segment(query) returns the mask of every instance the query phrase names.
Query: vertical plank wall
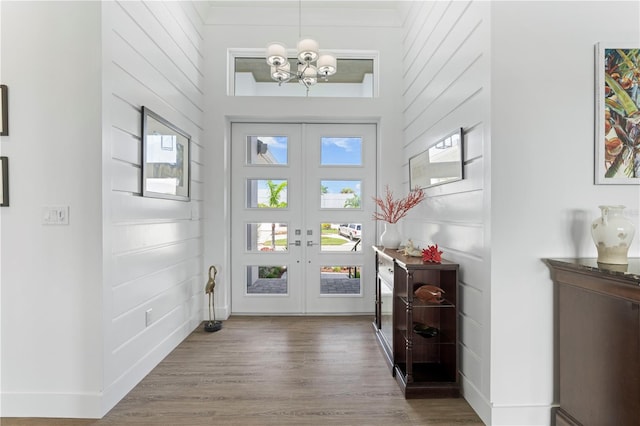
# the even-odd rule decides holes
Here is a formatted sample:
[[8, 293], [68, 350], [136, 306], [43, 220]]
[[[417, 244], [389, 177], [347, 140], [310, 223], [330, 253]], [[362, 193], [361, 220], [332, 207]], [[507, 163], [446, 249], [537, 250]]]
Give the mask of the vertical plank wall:
[[440, 138], [462, 127], [464, 131], [464, 180], [428, 189], [428, 198], [404, 220], [403, 233], [421, 247], [437, 243], [444, 252], [444, 257], [461, 264], [460, 285], [460, 367], [464, 396], [485, 421], [488, 417], [489, 383], [489, 281], [490, 271], [487, 214], [484, 207], [488, 202], [488, 168], [485, 141], [488, 135], [489, 79], [488, 47], [490, 43], [489, 34], [488, 7], [481, 2], [462, 1], [440, 2], [413, 1], [405, 3], [402, 11], [404, 19], [403, 59], [404, 139], [404, 165], [403, 176], [407, 176], [405, 187], [408, 189], [408, 158], [425, 150]]
[[[197, 326], [202, 318], [204, 278], [202, 205], [203, 201], [203, 32], [203, 17], [193, 2], [117, 2], [103, 2], [104, 119], [105, 149], [104, 155], [104, 248], [105, 275], [104, 306], [105, 339], [104, 412], [113, 406], [167, 354]], [[187, 202], [141, 197], [141, 106], [146, 106], [191, 135], [191, 201]]]

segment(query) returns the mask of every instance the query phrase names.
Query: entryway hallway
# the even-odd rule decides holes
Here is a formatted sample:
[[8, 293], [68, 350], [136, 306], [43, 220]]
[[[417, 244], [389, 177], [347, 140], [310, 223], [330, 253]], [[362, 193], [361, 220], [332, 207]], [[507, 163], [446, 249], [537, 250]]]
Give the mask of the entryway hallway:
[[401, 426], [406, 425], [453, 426], [457, 425], [476, 426], [484, 425], [464, 399], [423, 399], [405, 400], [387, 366], [376, 342], [371, 323], [371, 316], [285, 317], [256, 316], [232, 317], [223, 323], [223, 330], [209, 334], [199, 327], [169, 355], [116, 406], [102, 420], [36, 419], [2, 419], [2, 426], [29, 425], [47, 426], [102, 425], [178, 425], [191, 426], [232, 425], [245, 426], [280, 425]]

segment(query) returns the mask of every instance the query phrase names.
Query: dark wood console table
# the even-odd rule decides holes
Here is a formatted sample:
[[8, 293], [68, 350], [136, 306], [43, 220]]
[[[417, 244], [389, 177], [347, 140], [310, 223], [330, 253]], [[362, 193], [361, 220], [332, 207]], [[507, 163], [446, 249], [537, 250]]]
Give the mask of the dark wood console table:
[[560, 406], [556, 413], [556, 425], [594, 425], [601, 426], [640, 425], [640, 258], [630, 259], [629, 266], [607, 265], [598, 265], [595, 259], [545, 259], [555, 285], [556, 309], [556, 341], [557, 379]]
[[[395, 250], [374, 246], [373, 249], [376, 255], [376, 314], [374, 325], [378, 339], [390, 368], [406, 398], [444, 398], [459, 397], [457, 306], [458, 302], [458, 264], [444, 260], [439, 264], [424, 262], [419, 257], [407, 257]], [[444, 292], [442, 301], [428, 303], [414, 297], [414, 291], [423, 284], [431, 284], [440, 287]], [[438, 333], [425, 337], [416, 331], [415, 326], [428, 325]]]

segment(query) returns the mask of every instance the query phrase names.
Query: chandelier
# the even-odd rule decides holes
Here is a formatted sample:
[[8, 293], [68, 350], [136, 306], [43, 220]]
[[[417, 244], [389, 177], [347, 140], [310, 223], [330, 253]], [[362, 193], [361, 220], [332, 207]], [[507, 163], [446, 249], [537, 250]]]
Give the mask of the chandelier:
[[[318, 77], [327, 82], [328, 77], [336, 73], [337, 69], [337, 61], [336, 57], [330, 54], [319, 54], [319, 43], [309, 38], [301, 39], [297, 44], [297, 62], [293, 71], [291, 64], [288, 60], [287, 49], [284, 44], [277, 42], [270, 43], [267, 47], [266, 61], [271, 67], [270, 75], [273, 80], [277, 81], [280, 87], [284, 83], [297, 79], [297, 81], [306, 87], [307, 95], [310, 87], [318, 82]], [[301, 0], [299, 2], [299, 38], [301, 31]]]

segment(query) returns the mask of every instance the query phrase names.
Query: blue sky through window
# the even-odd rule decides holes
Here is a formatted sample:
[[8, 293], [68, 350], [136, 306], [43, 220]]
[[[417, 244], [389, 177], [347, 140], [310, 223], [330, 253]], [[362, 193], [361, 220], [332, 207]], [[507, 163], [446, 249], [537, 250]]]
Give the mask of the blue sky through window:
[[[321, 151], [320, 165], [325, 166], [358, 166], [362, 165], [362, 138], [358, 137], [321, 137]], [[288, 138], [285, 136], [259, 136], [260, 141], [268, 145], [268, 152], [274, 157], [276, 164], [284, 165], [288, 163]], [[322, 185], [328, 188], [328, 193], [339, 193], [345, 188], [351, 188], [356, 194], [360, 195], [360, 181], [349, 181], [327, 180], [322, 182]], [[266, 181], [259, 182], [259, 189], [266, 188]]]
[[362, 139], [358, 137], [323, 137], [321, 140], [321, 165], [345, 165], [358, 166], [362, 164]]

